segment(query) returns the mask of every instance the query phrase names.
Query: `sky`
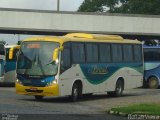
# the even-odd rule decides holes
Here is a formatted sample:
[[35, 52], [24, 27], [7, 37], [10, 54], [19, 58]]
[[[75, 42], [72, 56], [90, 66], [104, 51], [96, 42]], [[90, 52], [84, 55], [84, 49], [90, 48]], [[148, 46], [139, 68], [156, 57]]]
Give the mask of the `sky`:
[[[0, 8], [13, 8], [28, 9], [45, 10], [57, 10], [57, 0], [0, 0]], [[60, 0], [60, 11], [77, 11], [78, 8], [84, 0]], [[30, 36], [22, 35], [18, 36], [20, 35], [8, 34], [0, 34], [0, 40], [4, 40], [9, 44], [13, 44], [18, 43], [16, 42], [20, 39], [21, 40], [28, 37], [32, 37]]]
[[[16, 8], [29, 9], [33, 9], [48, 10], [57, 10], [57, 0], [0, 0], [0, 7], [11, 8]], [[76, 11], [80, 5], [84, 0], [60, 0], [60, 10], [63, 11]]]

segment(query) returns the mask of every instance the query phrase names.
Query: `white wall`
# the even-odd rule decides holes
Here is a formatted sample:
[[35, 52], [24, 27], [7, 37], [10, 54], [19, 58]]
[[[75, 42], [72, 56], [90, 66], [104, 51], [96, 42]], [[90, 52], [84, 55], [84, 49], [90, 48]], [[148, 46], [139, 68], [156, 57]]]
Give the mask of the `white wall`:
[[70, 32], [71, 31], [88, 32], [109, 33], [115, 33], [136, 34], [143, 34], [156, 35], [160, 35], [160, 16], [138, 16], [122, 15], [108, 14], [104, 15], [88, 14], [77, 14], [69, 12], [70, 13], [61, 13], [51, 12], [38, 11], [40, 12], [34, 11], [15, 11], [17, 10], [10, 11], [0, 10], [0, 29], [22, 29], [40, 31], [66, 31]]

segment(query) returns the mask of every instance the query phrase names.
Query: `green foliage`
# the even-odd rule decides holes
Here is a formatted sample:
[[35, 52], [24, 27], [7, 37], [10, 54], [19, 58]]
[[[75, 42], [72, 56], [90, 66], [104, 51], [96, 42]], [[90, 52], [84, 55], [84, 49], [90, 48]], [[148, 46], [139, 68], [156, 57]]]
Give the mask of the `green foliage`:
[[81, 12], [79, 11], [84, 12], [102, 12], [103, 10], [103, 6], [105, 2], [105, 0], [84, 0], [84, 1], [81, 6], [80, 6], [78, 11]]
[[79, 7], [78, 11], [81, 12], [103, 12], [105, 7], [111, 8], [109, 10], [109, 11], [113, 11], [115, 6], [116, 6], [117, 3], [118, 5], [119, 0], [84, 0], [84, 1], [80, 7]]
[[131, 114], [145, 114], [156, 115], [160, 115], [160, 105], [158, 104], [139, 104], [137, 105], [133, 105], [125, 107], [114, 108], [110, 109], [114, 111], [121, 112]]
[[128, 0], [128, 2], [122, 3], [122, 7], [121, 5], [120, 7], [116, 9], [116, 12], [121, 13], [138, 14], [151, 14], [156, 15], [160, 14], [160, 8], [159, 3], [160, 5], [160, 0]]
[[[81, 6], [80, 6], [78, 11], [85, 12], [102, 12], [119, 13], [136, 14], [144, 14], [159, 15], [160, 13], [160, 0], [84, 0], [84, 1]], [[110, 9], [107, 11], [104, 10], [106, 7]]]

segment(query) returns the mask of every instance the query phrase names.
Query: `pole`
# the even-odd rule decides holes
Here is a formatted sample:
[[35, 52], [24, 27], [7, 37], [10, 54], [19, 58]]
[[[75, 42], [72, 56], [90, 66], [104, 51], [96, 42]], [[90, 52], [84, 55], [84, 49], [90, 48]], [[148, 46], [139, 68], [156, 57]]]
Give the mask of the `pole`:
[[59, 13], [60, 9], [60, 0], [57, 0], [57, 10]]

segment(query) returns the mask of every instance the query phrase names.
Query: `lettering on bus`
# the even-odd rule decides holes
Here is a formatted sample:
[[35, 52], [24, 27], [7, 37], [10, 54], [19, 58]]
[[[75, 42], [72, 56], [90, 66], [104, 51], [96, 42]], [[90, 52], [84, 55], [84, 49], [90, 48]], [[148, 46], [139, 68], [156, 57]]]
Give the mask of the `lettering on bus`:
[[34, 44], [29, 44], [28, 43], [27, 48], [40, 48], [40, 44], [36, 43]]
[[102, 66], [98, 66], [97, 68], [97, 66], [93, 66], [89, 71], [90, 74], [107, 74], [108, 72], [108, 71], [107, 67]]

